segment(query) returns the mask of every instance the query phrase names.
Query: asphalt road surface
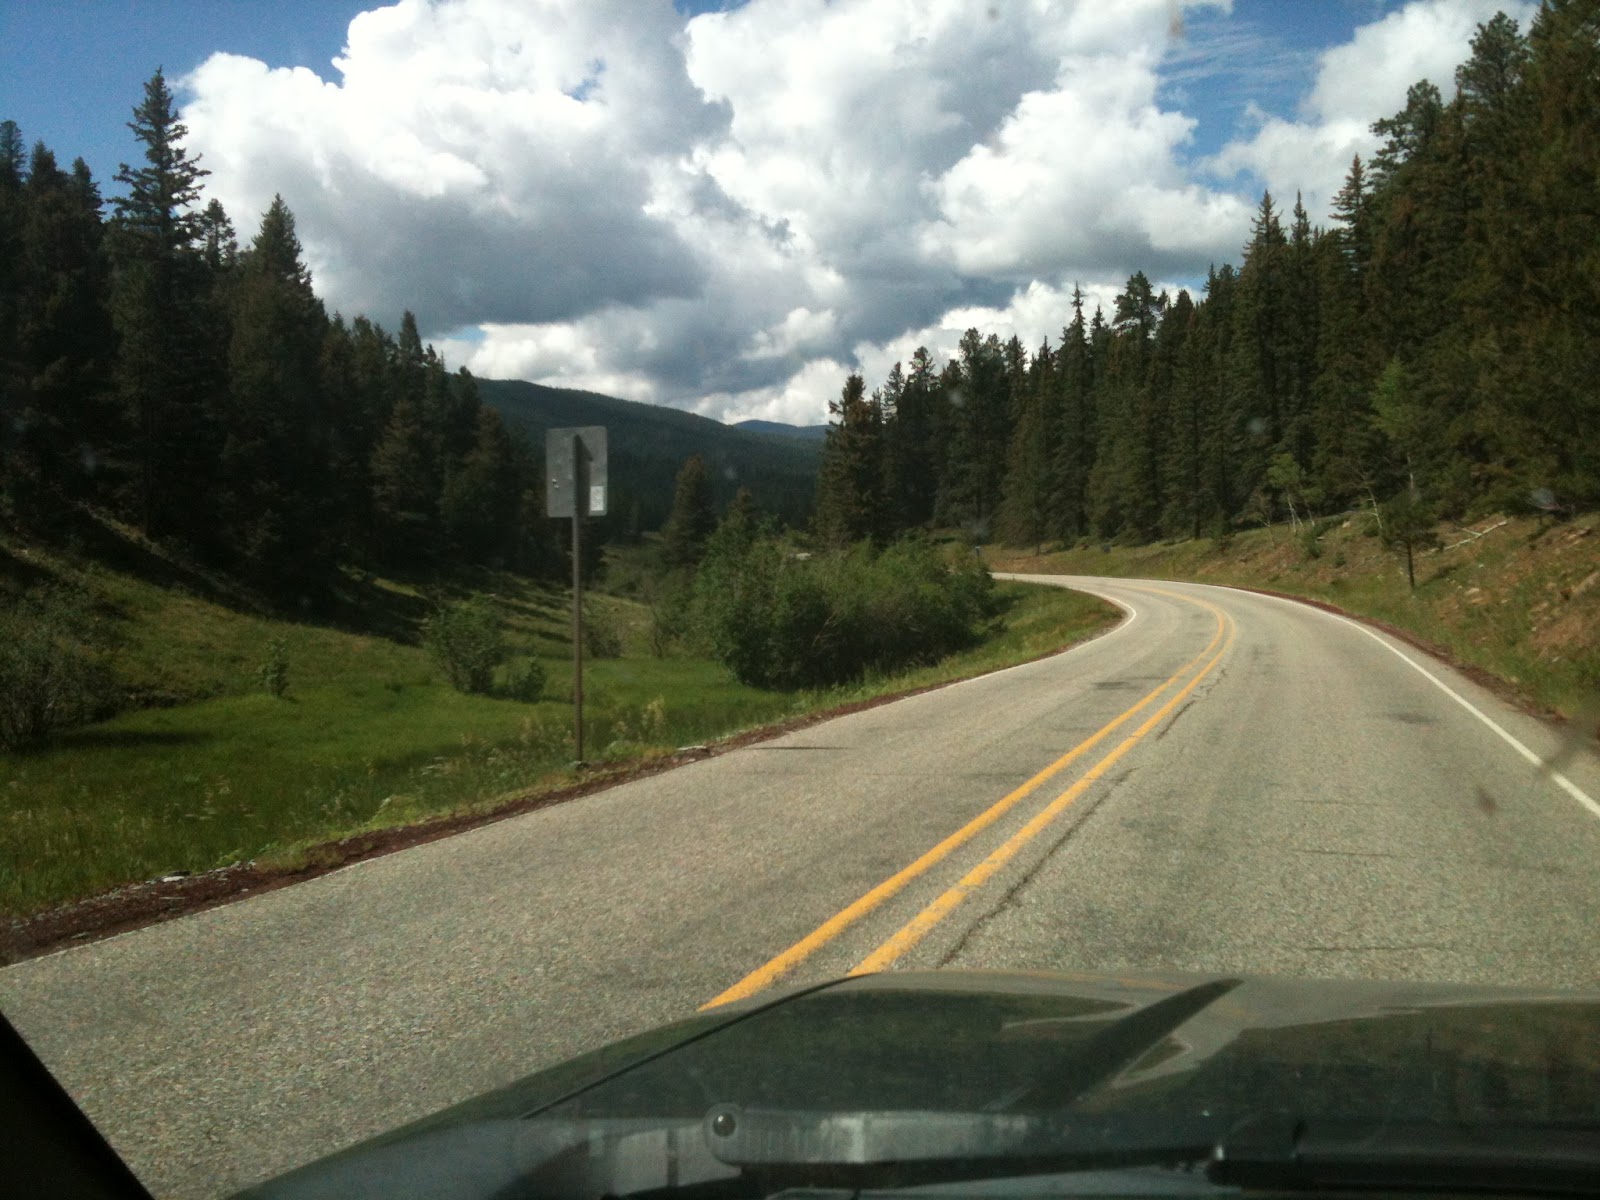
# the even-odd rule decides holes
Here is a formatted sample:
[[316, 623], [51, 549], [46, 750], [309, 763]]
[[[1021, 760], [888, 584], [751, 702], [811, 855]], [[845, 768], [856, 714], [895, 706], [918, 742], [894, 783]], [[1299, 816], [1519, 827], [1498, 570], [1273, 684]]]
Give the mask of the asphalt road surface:
[[1118, 602], [1130, 615], [1113, 631], [1066, 654], [941, 689], [186, 918], [0, 971], [0, 1005], [157, 1195], [216, 1196], [607, 1041], [775, 983], [832, 978], [859, 968], [1160, 969], [1600, 987], [1600, 760], [1416, 650], [1309, 606], [1225, 589], [1157, 582], [1054, 578]]

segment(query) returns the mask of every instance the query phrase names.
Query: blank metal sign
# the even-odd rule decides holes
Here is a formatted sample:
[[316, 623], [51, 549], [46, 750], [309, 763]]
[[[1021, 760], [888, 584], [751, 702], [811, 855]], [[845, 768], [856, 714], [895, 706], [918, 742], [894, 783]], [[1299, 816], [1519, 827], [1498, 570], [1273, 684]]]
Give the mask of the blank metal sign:
[[547, 430], [546, 441], [547, 517], [574, 517], [574, 503], [576, 470], [573, 455], [574, 438], [578, 439], [586, 456], [587, 500], [584, 515], [603, 516], [607, 510], [607, 444], [605, 427], [570, 427]]

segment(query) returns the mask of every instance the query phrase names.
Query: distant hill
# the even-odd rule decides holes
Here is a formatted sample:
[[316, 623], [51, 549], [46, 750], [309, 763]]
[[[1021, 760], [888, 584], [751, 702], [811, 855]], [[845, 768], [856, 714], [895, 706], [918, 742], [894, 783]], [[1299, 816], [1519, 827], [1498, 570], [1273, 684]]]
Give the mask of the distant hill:
[[828, 425], [818, 425], [800, 426], [777, 422], [752, 419], [733, 423], [731, 427], [759, 433], [819, 442], [826, 438]]
[[[684, 460], [699, 453], [711, 469], [720, 506], [728, 504], [740, 486], [748, 487], [758, 506], [790, 523], [802, 523], [810, 516], [821, 442], [808, 437], [728, 425], [689, 412], [580, 390], [556, 388], [524, 381], [478, 379], [481, 400], [499, 410], [511, 425], [522, 428], [541, 450], [546, 428], [602, 424], [607, 430], [612, 502], [606, 524], [611, 532], [623, 532], [636, 519], [639, 530], [659, 529], [670, 511], [676, 475]], [[774, 423], [755, 423], [777, 430], [799, 430]]]

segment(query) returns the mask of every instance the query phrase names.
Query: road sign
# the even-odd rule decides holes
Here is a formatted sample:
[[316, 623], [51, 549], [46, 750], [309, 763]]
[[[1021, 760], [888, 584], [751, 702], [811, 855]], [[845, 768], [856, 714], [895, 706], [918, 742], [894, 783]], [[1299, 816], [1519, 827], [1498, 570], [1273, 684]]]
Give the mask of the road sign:
[[[606, 514], [608, 497], [607, 474], [607, 441], [605, 427], [568, 427], [547, 430], [546, 443], [547, 515], [554, 518], [575, 516], [575, 499], [581, 497], [584, 502], [582, 516], [602, 516]], [[585, 461], [579, 465], [574, 454], [575, 445]]]
[[554, 518], [569, 518], [572, 525], [572, 631], [575, 757], [580, 768], [584, 763], [583, 685], [582, 534], [584, 516], [605, 516], [607, 505], [607, 448], [605, 427], [567, 427], [546, 431], [547, 516]]

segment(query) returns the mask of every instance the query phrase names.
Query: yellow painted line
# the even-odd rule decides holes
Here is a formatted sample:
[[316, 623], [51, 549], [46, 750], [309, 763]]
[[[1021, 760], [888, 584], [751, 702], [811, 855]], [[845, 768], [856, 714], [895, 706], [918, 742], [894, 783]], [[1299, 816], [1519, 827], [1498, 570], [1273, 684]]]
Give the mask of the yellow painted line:
[[945, 892], [848, 973], [853, 976], [884, 970], [908, 952], [967, 897], [986, 882], [1091, 786], [1181, 703], [1220, 661], [1232, 644], [1234, 636], [1231, 631], [1225, 645], [1188, 684], [1073, 784], [951, 888]]
[[1216, 647], [1224, 632], [1224, 614], [1213, 606], [1170, 591], [1161, 593], [1204, 606], [1217, 616], [1218, 626], [1208, 645], [1195, 657], [1130, 708], [918, 858], [824, 922], [811, 933], [702, 1006], [701, 1011], [745, 998], [772, 984], [842, 932], [905, 888], [908, 884], [988, 827], [1033, 791], [1060, 772], [1141, 711], [1203, 659]]

